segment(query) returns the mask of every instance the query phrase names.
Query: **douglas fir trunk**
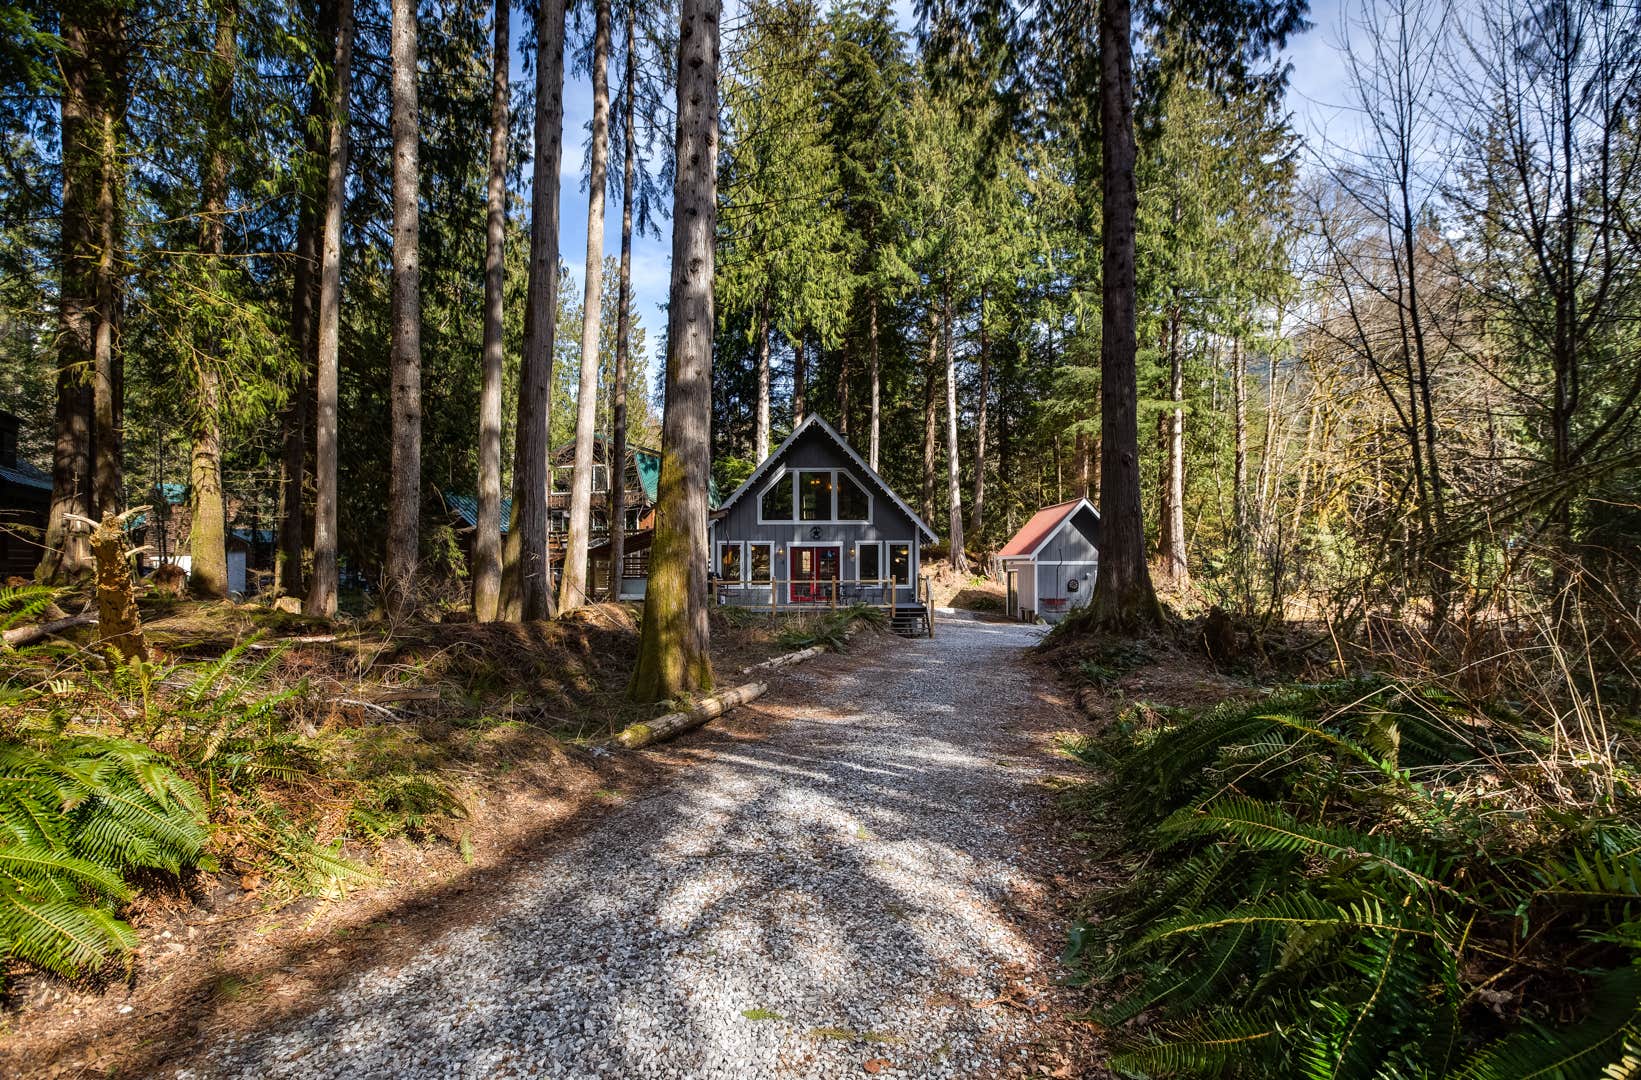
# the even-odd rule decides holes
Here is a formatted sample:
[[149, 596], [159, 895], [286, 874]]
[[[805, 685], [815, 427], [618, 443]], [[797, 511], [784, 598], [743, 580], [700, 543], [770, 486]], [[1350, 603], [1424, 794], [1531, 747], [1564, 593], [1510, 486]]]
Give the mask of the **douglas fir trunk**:
[[476, 530], [473, 545], [473, 602], [476, 620], [492, 621], [498, 617], [501, 579], [501, 461], [504, 360], [504, 308], [507, 144], [509, 119], [510, 0], [496, 0], [494, 11], [490, 149], [487, 191], [487, 225], [485, 271], [485, 307], [480, 407], [479, 462]]

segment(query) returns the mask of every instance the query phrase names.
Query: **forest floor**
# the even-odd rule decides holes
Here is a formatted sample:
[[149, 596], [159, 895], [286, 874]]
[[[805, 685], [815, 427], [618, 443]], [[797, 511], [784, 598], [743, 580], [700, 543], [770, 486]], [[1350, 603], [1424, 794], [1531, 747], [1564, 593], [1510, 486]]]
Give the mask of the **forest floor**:
[[1058, 737], [1083, 723], [1059, 682], [1027, 653], [1042, 629], [956, 616], [940, 619], [934, 640], [878, 637], [772, 676], [769, 695], [698, 732], [650, 752], [615, 755], [588, 768], [598, 810], [545, 813], [498, 858], [444, 867], [420, 882], [345, 906], [315, 905], [252, 913], [232, 933], [264, 942], [245, 957], [226, 940], [208, 980], [192, 969], [174, 993], [153, 992], [172, 978], [161, 966], [134, 994], [83, 998], [50, 1030], [23, 1023], [7, 1041], [14, 1075], [345, 1076], [818, 1077], [872, 1074], [936, 1077], [1099, 1076], [1097, 1033], [1073, 1018], [1085, 1002], [1081, 992], [1057, 984], [1066, 928], [1093, 870], [1059, 797], [1080, 769], [1055, 751]]

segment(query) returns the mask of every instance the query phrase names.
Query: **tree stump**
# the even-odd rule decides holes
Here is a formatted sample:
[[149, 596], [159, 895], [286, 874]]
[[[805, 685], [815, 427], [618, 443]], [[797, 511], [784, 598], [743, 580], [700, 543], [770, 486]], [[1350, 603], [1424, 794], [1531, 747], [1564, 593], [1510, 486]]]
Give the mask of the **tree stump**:
[[130, 560], [131, 552], [126, 546], [123, 527], [126, 518], [147, 509], [139, 506], [119, 515], [107, 514], [99, 524], [83, 518], [77, 519], [92, 526], [89, 540], [96, 567], [96, 594], [98, 613], [98, 640], [111, 648], [124, 660], [147, 660], [149, 655], [135, 598], [135, 585]]

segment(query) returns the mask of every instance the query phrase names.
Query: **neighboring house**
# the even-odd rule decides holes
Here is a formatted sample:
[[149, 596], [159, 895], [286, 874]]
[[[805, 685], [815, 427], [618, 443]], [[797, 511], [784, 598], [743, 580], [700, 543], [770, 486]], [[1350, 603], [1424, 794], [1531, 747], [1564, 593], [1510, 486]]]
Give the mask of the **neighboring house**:
[[[626, 468], [624, 486], [624, 515], [625, 534], [621, 597], [636, 600], [644, 596], [661, 465], [661, 455], [651, 448], [629, 445], [626, 449]], [[595, 594], [607, 598], [610, 593], [610, 499], [609, 440], [595, 435], [589, 553], [591, 587]], [[553, 450], [550, 458], [552, 483], [549, 498], [549, 554], [556, 576], [564, 559], [569, 522], [575, 444], [567, 442]], [[466, 557], [471, 559], [472, 536], [477, 524], [476, 498], [465, 493], [445, 494], [445, 504], [456, 519], [458, 544]], [[501, 531], [506, 534], [510, 527], [511, 497], [502, 498]], [[716, 506], [716, 489], [709, 490], [709, 503]]]
[[1056, 623], [1070, 610], [1088, 603], [1097, 579], [1100, 516], [1087, 499], [1077, 499], [1038, 510], [996, 556], [1006, 575], [1008, 615], [1030, 621], [1037, 618]]
[[712, 521], [710, 535], [714, 591], [720, 603], [792, 611], [842, 603], [868, 603], [887, 608], [929, 629], [926, 597], [919, 584], [920, 547], [937, 536], [827, 422], [812, 414], [724, 501]]
[[[149, 509], [129, 520], [126, 526], [132, 546], [147, 548], [138, 558], [138, 571], [143, 574], [161, 564], [175, 564], [186, 573], [192, 571], [189, 544], [192, 516], [185, 484], [161, 483], [152, 487], [142, 501]], [[225, 540], [229, 592], [247, 596], [260, 588], [259, 573], [272, 570], [276, 538], [273, 530], [260, 528], [254, 524], [232, 525]], [[245, 501], [229, 495], [225, 501], [228, 522], [235, 523], [247, 509]]]
[[50, 475], [18, 456], [19, 419], [12, 413], [0, 411], [0, 584], [10, 577], [31, 578], [44, 552], [44, 533], [51, 502], [52, 483]]

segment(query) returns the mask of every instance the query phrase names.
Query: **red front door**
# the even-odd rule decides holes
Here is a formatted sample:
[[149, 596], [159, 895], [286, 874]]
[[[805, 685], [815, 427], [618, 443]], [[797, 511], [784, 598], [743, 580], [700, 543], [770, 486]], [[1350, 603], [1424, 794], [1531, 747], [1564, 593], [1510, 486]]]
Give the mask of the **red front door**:
[[790, 601], [794, 603], [830, 602], [841, 570], [841, 546], [824, 546], [820, 547], [795, 547], [791, 549], [791, 566]]

